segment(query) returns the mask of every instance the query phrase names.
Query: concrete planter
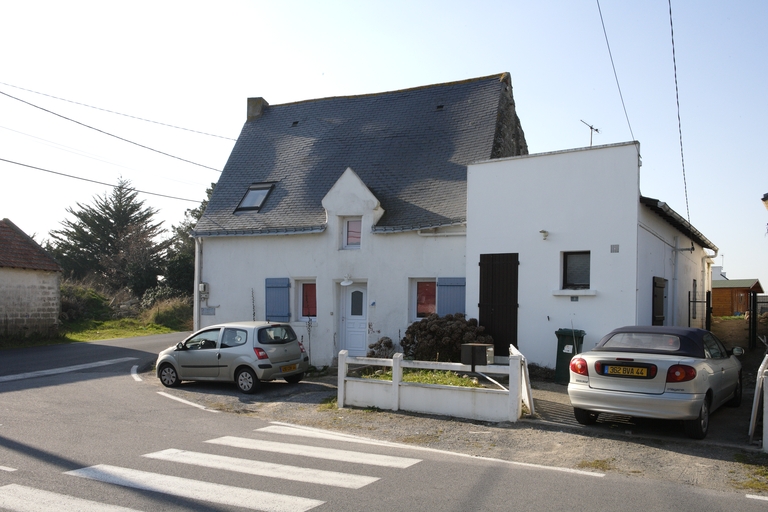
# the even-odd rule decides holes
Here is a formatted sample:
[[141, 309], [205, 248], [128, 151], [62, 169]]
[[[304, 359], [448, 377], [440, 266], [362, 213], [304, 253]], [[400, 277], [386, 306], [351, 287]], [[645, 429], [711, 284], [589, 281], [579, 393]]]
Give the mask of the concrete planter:
[[[525, 359], [516, 349], [509, 359], [509, 365], [493, 365], [475, 366], [475, 371], [485, 374], [509, 375], [509, 390], [476, 388], [402, 382], [402, 368], [409, 368], [463, 372], [472, 372], [472, 367], [462, 364], [404, 360], [402, 354], [395, 354], [393, 359], [350, 357], [344, 349], [338, 356], [338, 406], [371, 407], [396, 411], [400, 410], [419, 413], [439, 415], [493, 422], [511, 421], [516, 422], [522, 415], [522, 402], [533, 412]], [[349, 365], [366, 365], [392, 367], [393, 372], [392, 381], [358, 378], [348, 376]]]

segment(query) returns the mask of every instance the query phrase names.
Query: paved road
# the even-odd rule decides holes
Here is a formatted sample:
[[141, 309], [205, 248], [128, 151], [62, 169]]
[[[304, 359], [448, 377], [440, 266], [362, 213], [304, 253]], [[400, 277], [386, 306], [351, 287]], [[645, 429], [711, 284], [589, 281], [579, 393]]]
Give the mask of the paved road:
[[[130, 368], [139, 361], [152, 361], [153, 342], [164, 348], [169, 340], [144, 340], [141, 347], [133, 342], [108, 342], [79, 352], [77, 357], [59, 352], [52, 347], [22, 355], [0, 353], [4, 381], [0, 381], [0, 508], [7, 510], [328, 510], [338, 511], [383, 510], [393, 511], [430, 510], [616, 510], [766, 510], [766, 501], [640, 479], [628, 480], [621, 476], [512, 463], [366, 440], [340, 434], [270, 423], [251, 417], [203, 410], [159, 393], [157, 386], [131, 377]], [[76, 369], [42, 374], [32, 372], [64, 368]], [[11, 359], [19, 372], [8, 368]], [[136, 356], [135, 360], [110, 361]]]

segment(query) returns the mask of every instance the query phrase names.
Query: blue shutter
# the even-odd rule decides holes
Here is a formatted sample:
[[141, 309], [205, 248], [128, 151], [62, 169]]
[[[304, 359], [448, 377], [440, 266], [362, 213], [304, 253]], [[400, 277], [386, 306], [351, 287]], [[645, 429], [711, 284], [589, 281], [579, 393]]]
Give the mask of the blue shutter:
[[465, 288], [466, 278], [462, 277], [460, 278], [438, 278], [437, 283], [437, 314], [440, 316], [457, 313], [465, 313]]
[[285, 322], [290, 321], [290, 278], [266, 278], [266, 295], [265, 299], [266, 321]]

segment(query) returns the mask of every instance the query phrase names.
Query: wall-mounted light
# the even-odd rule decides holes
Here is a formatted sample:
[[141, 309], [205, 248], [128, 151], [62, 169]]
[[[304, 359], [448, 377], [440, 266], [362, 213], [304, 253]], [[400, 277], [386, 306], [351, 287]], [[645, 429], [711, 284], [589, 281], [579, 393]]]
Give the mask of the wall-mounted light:
[[351, 279], [351, 275], [349, 274], [345, 274], [344, 277], [343, 281], [341, 281], [340, 285], [343, 286], [349, 286], [354, 283], [353, 282]]
[[762, 201], [767, 210], [768, 208], [768, 193], [767, 193], [763, 195]]
[[549, 233], [547, 230], [540, 230], [539, 233], [542, 234], [543, 240], [547, 240]]

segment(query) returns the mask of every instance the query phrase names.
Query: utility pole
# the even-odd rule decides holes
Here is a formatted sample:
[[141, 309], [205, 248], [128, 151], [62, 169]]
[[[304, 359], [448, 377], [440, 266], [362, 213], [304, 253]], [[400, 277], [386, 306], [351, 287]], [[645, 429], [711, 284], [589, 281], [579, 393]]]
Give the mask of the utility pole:
[[600, 133], [598, 129], [582, 120], [580, 121], [590, 128], [590, 148], [592, 145], [592, 139], [593, 133]]

